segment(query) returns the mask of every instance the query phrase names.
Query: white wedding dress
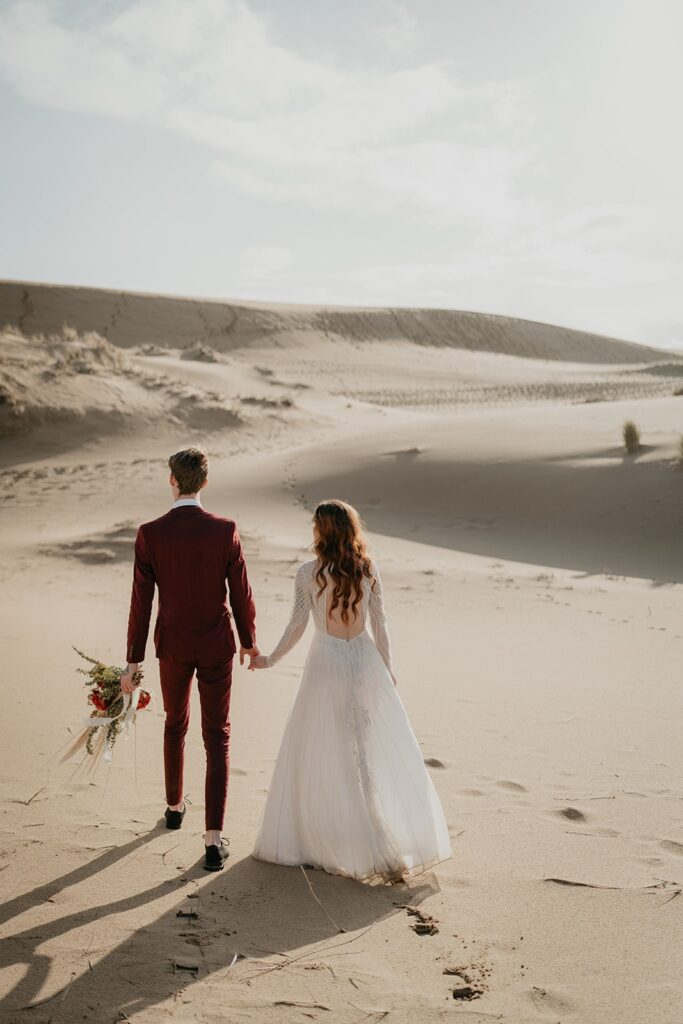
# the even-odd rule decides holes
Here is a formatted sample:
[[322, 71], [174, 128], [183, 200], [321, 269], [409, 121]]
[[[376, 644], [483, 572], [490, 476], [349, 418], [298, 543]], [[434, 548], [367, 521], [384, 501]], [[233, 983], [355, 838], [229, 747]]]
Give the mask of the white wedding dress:
[[[379, 574], [374, 565], [375, 586], [365, 579], [357, 624], [345, 627], [339, 618], [328, 619], [332, 580], [318, 597], [317, 562], [313, 559], [298, 568], [291, 618], [281, 639], [266, 661], [272, 666], [301, 639], [312, 611], [316, 630], [305, 664], [302, 679], [286, 725], [253, 855], [260, 860], [287, 865], [308, 865], [364, 881], [396, 881], [417, 873], [452, 856], [444, 814], [392, 676], [390, 649]], [[356, 633], [347, 639], [333, 632]], [[368, 618], [374, 638], [367, 631]]]

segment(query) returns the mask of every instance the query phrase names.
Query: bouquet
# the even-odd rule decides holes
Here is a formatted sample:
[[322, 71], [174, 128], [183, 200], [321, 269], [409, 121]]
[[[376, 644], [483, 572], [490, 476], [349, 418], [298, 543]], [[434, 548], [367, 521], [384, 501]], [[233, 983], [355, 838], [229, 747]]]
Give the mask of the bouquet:
[[[151, 694], [138, 685], [131, 695], [121, 691], [121, 677], [127, 670], [113, 666], [109, 666], [73, 647], [76, 653], [90, 665], [90, 669], [78, 668], [77, 671], [87, 677], [85, 684], [88, 689], [87, 702], [92, 709], [83, 729], [71, 744], [61, 760], [66, 761], [83, 749], [92, 759], [93, 771], [102, 761], [111, 762], [116, 739], [129, 731], [130, 725], [135, 723], [137, 711], [145, 708], [150, 704]], [[138, 670], [133, 677], [136, 684], [142, 681], [142, 672]]]

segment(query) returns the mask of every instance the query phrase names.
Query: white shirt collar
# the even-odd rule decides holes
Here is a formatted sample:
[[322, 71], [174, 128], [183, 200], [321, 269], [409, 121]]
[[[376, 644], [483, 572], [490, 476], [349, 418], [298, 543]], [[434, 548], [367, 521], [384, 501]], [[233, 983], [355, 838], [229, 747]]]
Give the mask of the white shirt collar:
[[201, 501], [197, 498], [179, 498], [173, 504], [173, 508], [185, 506], [197, 506], [201, 508]]

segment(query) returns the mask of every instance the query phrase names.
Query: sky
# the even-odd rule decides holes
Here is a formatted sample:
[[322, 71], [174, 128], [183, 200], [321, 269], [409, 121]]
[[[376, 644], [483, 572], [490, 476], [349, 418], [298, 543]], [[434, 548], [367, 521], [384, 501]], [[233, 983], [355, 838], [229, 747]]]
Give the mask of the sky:
[[674, 0], [237, 0], [0, 0], [0, 277], [196, 296], [323, 304], [417, 306], [475, 310], [540, 320], [669, 347], [683, 347], [683, 134], [681, 128], [683, 5]]

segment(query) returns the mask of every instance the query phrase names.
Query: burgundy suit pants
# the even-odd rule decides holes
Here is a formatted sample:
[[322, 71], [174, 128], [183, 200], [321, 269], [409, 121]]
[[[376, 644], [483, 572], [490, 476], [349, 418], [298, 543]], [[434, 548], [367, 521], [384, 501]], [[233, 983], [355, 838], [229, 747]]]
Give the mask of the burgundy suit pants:
[[206, 754], [205, 808], [205, 830], [221, 830], [224, 824], [229, 772], [229, 748], [230, 730], [229, 711], [232, 675], [232, 658], [212, 664], [159, 659], [160, 679], [166, 717], [164, 735], [164, 755], [166, 798], [168, 805], [178, 805], [183, 799], [184, 745], [189, 723], [189, 706], [192, 680], [196, 669], [200, 700], [202, 733]]

